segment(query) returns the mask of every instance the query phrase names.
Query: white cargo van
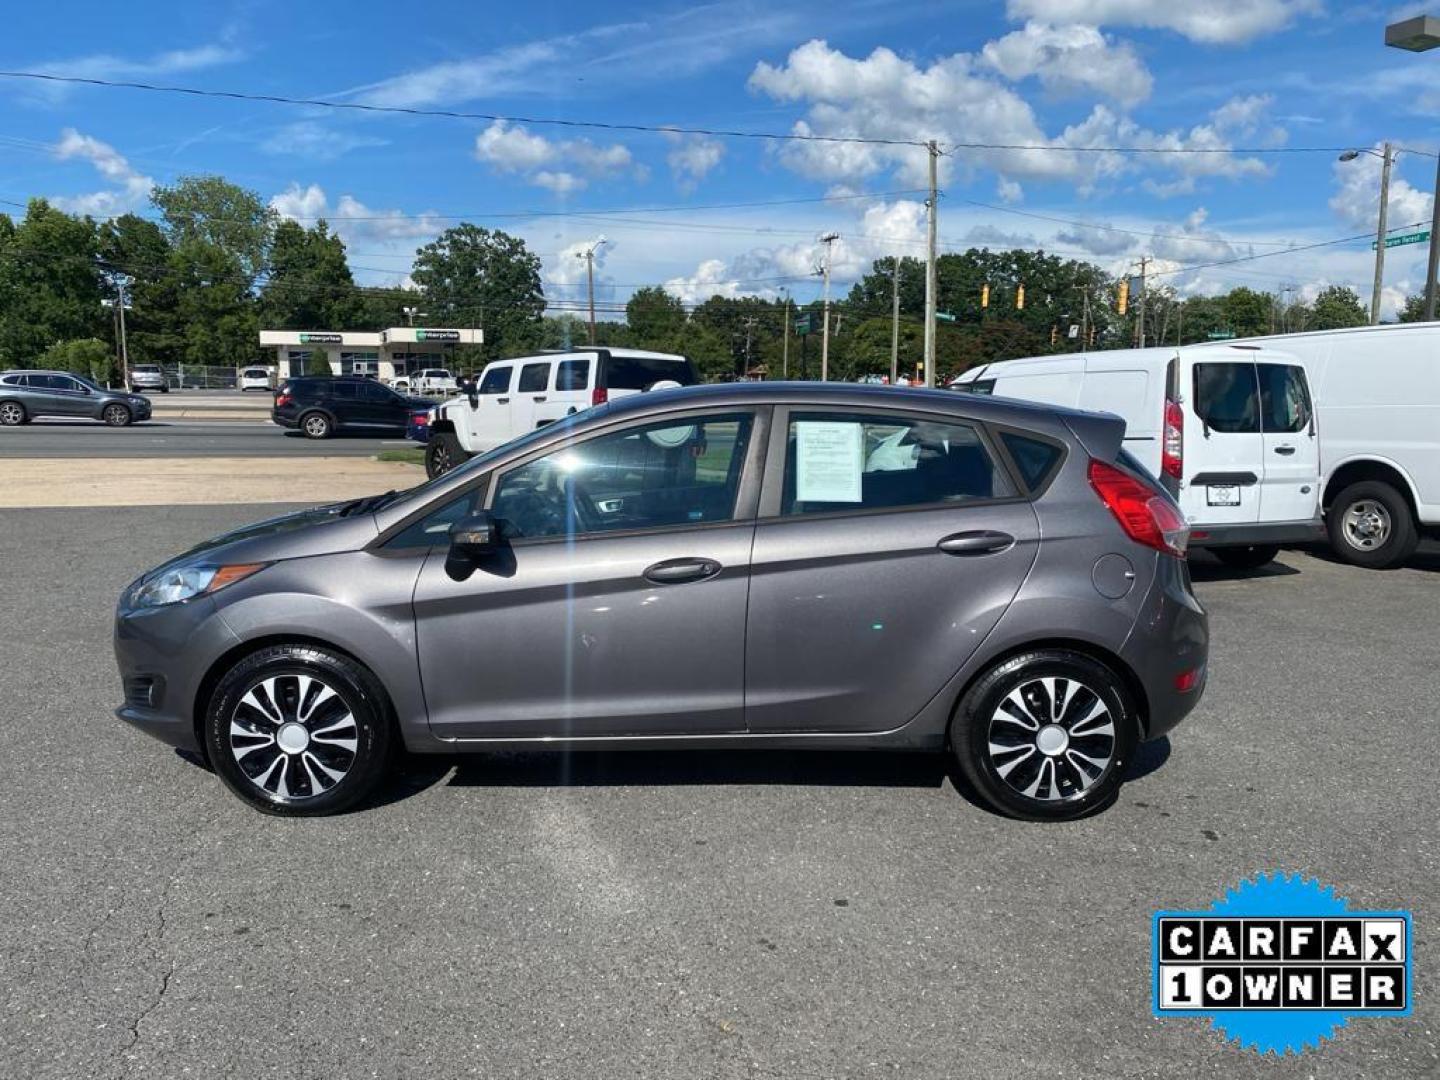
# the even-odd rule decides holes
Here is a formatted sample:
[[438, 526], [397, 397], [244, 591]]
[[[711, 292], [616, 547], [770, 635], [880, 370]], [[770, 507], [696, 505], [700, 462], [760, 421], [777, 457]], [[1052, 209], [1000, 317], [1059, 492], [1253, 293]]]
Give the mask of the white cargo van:
[[654, 388], [691, 385], [699, 381], [691, 361], [680, 355], [619, 348], [585, 348], [566, 352], [547, 353], [492, 362], [486, 366], [468, 394], [438, 406], [433, 413], [426, 449], [426, 469], [433, 478], [476, 454], [485, 452], [525, 433], [592, 406]]
[[1282, 544], [1318, 539], [1323, 533], [1319, 513], [1320, 454], [1316, 420], [1305, 368], [1298, 358], [1272, 344], [1233, 343], [1059, 355], [998, 362], [967, 371], [950, 388], [1118, 414], [1127, 421], [1125, 448], [1174, 493], [1191, 527], [1191, 547], [1207, 547], [1230, 565], [1253, 568], [1271, 560]]

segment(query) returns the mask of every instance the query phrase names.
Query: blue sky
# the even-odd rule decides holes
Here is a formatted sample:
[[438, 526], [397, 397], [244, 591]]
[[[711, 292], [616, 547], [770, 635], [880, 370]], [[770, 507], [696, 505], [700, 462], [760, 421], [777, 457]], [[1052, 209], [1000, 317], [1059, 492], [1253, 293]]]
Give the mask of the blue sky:
[[[1181, 292], [1208, 292], [1239, 283], [1270, 291], [1345, 282], [1368, 296], [1372, 254], [1366, 242], [1302, 253], [1284, 249], [1373, 229], [1379, 163], [1369, 156], [1341, 165], [1333, 153], [1243, 152], [1393, 142], [1433, 153], [1440, 139], [1440, 53], [1412, 55], [1382, 47], [1383, 25], [1417, 8], [1317, 0], [1016, 0], [1005, 3], [884, 2], [659, 4], [289, 3], [184, 4], [131, 0], [123, 18], [97, 18], [94, 4], [16, 3], [5, 16], [0, 68], [522, 117], [999, 144], [1223, 149], [1222, 155], [1130, 155], [1019, 150], [955, 150], [942, 161], [941, 248], [1034, 246], [1090, 258], [1116, 272], [1145, 253]], [[216, 172], [253, 189], [301, 221], [326, 215], [348, 242], [358, 277], [373, 282], [404, 280], [414, 248], [460, 217], [519, 233], [544, 260], [548, 295], [581, 296], [581, 249], [606, 236], [598, 266], [602, 299], [622, 301], [635, 286], [661, 282], [686, 299], [789, 288], [798, 299], [815, 295], [816, 234], [839, 231], [834, 267], [841, 286], [878, 256], [923, 253], [923, 151], [851, 144], [790, 143], [374, 114], [0, 80], [0, 200], [43, 195], [98, 216], [148, 208], [149, 187], [187, 173]], [[1435, 159], [1401, 154], [1391, 204], [1393, 225], [1428, 219]], [[1390, 251], [1386, 307], [1423, 284], [1423, 246]], [[1239, 265], [1179, 272], [1185, 266], [1268, 252], [1280, 254]], [[704, 207], [825, 197], [782, 206]]]

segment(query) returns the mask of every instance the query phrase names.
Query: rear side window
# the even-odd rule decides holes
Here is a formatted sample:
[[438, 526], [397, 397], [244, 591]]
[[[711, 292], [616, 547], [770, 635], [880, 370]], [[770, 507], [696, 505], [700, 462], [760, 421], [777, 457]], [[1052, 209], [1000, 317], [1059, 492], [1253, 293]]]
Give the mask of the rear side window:
[[548, 385], [550, 364], [546, 362], [532, 364], [522, 366], [518, 389], [520, 393], [545, 391]]
[[863, 413], [795, 413], [790, 418], [781, 515], [899, 508], [1007, 497], [1015, 494], [1009, 480], [998, 468], [973, 425], [961, 422], [945, 422]]
[[513, 367], [509, 366], [488, 369], [486, 372], [478, 389], [478, 395], [493, 395], [508, 392]]
[[1260, 363], [1257, 367], [1260, 390], [1263, 431], [1277, 433], [1292, 433], [1304, 430], [1310, 421], [1310, 402], [1303, 368], [1291, 365]]
[[697, 382], [690, 362], [659, 358], [611, 355], [604, 366], [606, 388], [613, 389], [644, 390], [656, 382], [664, 380], [673, 381], [683, 386]]
[[557, 369], [555, 390], [560, 391], [569, 391], [584, 390], [588, 388], [590, 368], [590, 359], [582, 360], [567, 360], [560, 362]]
[[984, 380], [977, 380], [967, 383], [954, 384], [953, 389], [960, 392], [982, 395], [993, 395], [995, 379], [986, 379]]
[[8, 375], [6, 376], [0, 377], [0, 384], [7, 385], [18, 385], [21, 377], [13, 375]]
[[1061, 456], [1060, 448], [1051, 443], [1009, 432], [1002, 432], [1000, 436], [1011, 456], [1027, 487], [1033, 490], [1041, 485]]
[[1199, 363], [1194, 366], [1195, 406], [1196, 415], [1213, 431], [1223, 433], [1260, 433], [1260, 405], [1255, 365], [1251, 363]]
[[357, 383], [341, 382], [336, 382], [331, 389], [333, 397], [340, 400], [356, 400], [360, 398], [360, 387]]

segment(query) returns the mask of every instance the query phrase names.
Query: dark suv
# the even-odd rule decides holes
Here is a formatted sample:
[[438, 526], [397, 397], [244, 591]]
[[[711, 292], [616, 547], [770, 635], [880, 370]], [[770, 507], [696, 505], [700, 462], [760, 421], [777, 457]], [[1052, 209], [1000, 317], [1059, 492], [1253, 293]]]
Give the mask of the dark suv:
[[294, 377], [282, 383], [275, 393], [271, 419], [282, 427], [299, 429], [308, 438], [325, 439], [338, 430], [365, 430], [382, 429], [404, 431], [414, 411], [432, 408], [435, 403], [427, 399], [405, 396], [371, 379], [357, 376], [323, 377]]
[[0, 425], [13, 426], [26, 423], [37, 417], [62, 417], [95, 419], [112, 426], [126, 426], [133, 422], [151, 418], [151, 403], [146, 397], [120, 390], [107, 390], [85, 377], [61, 371], [16, 371], [0, 372]]

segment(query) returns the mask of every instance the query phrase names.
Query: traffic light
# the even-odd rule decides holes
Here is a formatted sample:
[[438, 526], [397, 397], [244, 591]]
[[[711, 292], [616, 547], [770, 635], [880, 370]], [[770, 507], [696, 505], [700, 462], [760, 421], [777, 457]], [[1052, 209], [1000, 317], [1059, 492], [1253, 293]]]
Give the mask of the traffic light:
[[987, 282], [982, 285], [981, 302], [981, 309], [987, 309], [989, 305], [990, 288]]
[[1023, 282], [1017, 285], [1016, 300], [1016, 310], [1024, 310], [1025, 288]]
[[1116, 308], [1119, 315], [1125, 315], [1128, 309], [1129, 289], [1129, 283], [1127, 279], [1122, 279], [1119, 283], [1117, 293], [1117, 303]]

